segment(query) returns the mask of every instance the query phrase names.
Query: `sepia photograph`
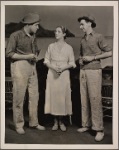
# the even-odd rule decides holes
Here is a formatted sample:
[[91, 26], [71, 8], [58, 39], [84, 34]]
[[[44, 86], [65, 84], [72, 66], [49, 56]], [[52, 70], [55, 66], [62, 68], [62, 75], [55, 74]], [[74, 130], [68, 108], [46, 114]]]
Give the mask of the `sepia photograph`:
[[4, 149], [85, 149], [118, 149], [118, 1], [1, 1], [1, 68], [1, 99], [0, 103], [1, 125], [1, 148]]

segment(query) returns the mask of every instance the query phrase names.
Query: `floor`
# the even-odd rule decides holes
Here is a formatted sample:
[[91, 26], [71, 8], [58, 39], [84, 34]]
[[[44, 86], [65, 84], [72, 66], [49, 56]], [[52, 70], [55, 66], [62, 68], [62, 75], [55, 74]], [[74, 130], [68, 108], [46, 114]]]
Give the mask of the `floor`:
[[[51, 120], [46, 122], [45, 121], [46, 131], [38, 131], [35, 129], [28, 128], [28, 114], [25, 114], [26, 117], [25, 118], [26, 122], [24, 128], [26, 132], [24, 135], [20, 135], [16, 133], [12, 120], [12, 111], [6, 111], [5, 130], [5, 143], [22, 144], [112, 144], [112, 119], [106, 118], [104, 119], [104, 123], [105, 131], [104, 129], [105, 135], [105, 137], [103, 141], [99, 142], [97, 142], [94, 140], [95, 134], [94, 132], [90, 131], [83, 133], [78, 133], [77, 130], [79, 126], [77, 125], [79, 124], [73, 123], [71, 126], [66, 120], [67, 130], [66, 132], [62, 132], [60, 129], [57, 131], [53, 131], [51, 130], [52, 126], [52, 120], [49, 116], [49, 120]], [[47, 119], [46, 117], [45, 119]]]
[[[71, 73], [71, 79], [72, 99], [72, 107], [73, 113], [72, 120], [73, 124], [71, 126], [69, 123], [67, 118], [64, 119], [66, 119], [67, 131], [63, 132], [59, 130], [57, 131], [53, 131], [51, 130], [52, 126], [52, 118], [53, 117], [44, 115], [45, 92], [46, 85], [47, 69], [43, 64], [43, 60], [39, 62], [37, 66], [38, 74], [39, 94], [40, 92], [39, 99], [39, 107], [38, 105], [39, 110], [38, 115], [39, 113], [39, 121], [41, 124], [46, 126], [46, 131], [36, 131], [38, 130], [28, 128], [28, 110], [25, 113], [25, 125], [24, 130], [25, 128], [26, 134], [24, 135], [18, 135], [15, 130], [14, 128], [12, 116], [12, 110], [6, 110], [5, 115], [5, 143], [16, 144], [14, 143], [23, 144], [111, 144], [113, 143], [112, 134], [112, 119], [110, 118], [104, 118], [105, 137], [103, 141], [99, 142], [94, 141], [95, 133], [91, 131], [89, 132], [82, 133], [78, 133], [77, 130], [81, 125], [81, 109], [80, 94], [79, 72], [79, 68], [77, 68], [69, 73]], [[28, 102], [27, 97], [26, 95], [25, 111], [27, 107], [28, 108]], [[8, 107], [9, 108], [13, 106], [10, 104], [5, 106], [6, 108]]]

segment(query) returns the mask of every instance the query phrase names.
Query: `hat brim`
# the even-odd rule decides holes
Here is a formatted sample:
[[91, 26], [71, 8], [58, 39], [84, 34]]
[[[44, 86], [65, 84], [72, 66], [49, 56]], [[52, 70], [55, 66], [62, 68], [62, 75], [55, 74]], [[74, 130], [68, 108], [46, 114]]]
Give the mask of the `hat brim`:
[[25, 24], [29, 24], [40, 23], [41, 20], [40, 20], [33, 22], [26, 22], [22, 20], [21, 23]]
[[92, 20], [89, 18], [85, 16], [81, 17], [78, 18], [78, 22], [81, 22], [81, 20], [86, 20], [91, 22], [94, 29], [95, 26], [96, 28], [96, 23]]

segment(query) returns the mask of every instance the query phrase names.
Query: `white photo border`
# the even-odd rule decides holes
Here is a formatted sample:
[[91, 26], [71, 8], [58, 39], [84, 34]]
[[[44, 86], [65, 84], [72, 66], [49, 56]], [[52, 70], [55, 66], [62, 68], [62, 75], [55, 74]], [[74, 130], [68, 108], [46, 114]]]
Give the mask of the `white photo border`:
[[[50, 149], [96, 149], [117, 149], [118, 147], [118, 1], [72, 1], [30, 1], [30, 4], [29, 1], [1, 1], [1, 110], [1, 148], [4, 149]], [[114, 21], [114, 25], [113, 29], [114, 33], [113, 44], [113, 109], [113, 130], [112, 132], [113, 144], [94, 144], [96, 145], [90, 144], [84, 144], [86, 145], [79, 144], [69, 145], [71, 144], [66, 145], [66, 144], [61, 145], [45, 144], [18, 144], [6, 144], [5, 141], [5, 6], [8, 5], [34, 5], [55, 6], [113, 6]]]

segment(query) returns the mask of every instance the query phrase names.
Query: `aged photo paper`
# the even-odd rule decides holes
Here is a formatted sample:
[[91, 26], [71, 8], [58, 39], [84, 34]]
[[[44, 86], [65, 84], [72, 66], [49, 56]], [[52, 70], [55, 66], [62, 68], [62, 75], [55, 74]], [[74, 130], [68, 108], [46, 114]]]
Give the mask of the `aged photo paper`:
[[[0, 60], [1, 82], [0, 112], [1, 116], [1, 121], [0, 119], [1, 127], [0, 131], [1, 137], [1, 149], [117, 149], [118, 147], [118, 2], [116, 1], [1, 1], [1, 56]], [[102, 60], [101, 61], [102, 70], [104, 70], [104, 79], [106, 79], [106, 85], [108, 85], [110, 89], [108, 90], [109, 101], [103, 101], [106, 102], [104, 116], [107, 111], [106, 117], [105, 115], [104, 120], [104, 130], [105, 134], [104, 139], [100, 142], [96, 142], [93, 135], [86, 133], [77, 133], [77, 129], [81, 126], [81, 105], [79, 95], [80, 95], [79, 82], [79, 73], [80, 69], [78, 67], [71, 71], [72, 104], [72, 108], [73, 112], [72, 116], [68, 116], [65, 121], [67, 125], [67, 131], [63, 132], [59, 130], [57, 131], [52, 131], [51, 128], [52, 120], [52, 116], [46, 115], [44, 114], [45, 92], [45, 86], [47, 74], [47, 70], [43, 63], [45, 55], [49, 44], [55, 41], [54, 36], [54, 31], [57, 26], [61, 25], [67, 28], [68, 35], [65, 41], [72, 46], [74, 51], [74, 55], [76, 64], [77, 64], [79, 57], [79, 47], [81, 39], [84, 34], [80, 29], [78, 18], [86, 14], [90, 14], [94, 16], [96, 23], [96, 27], [95, 31], [103, 34], [107, 41], [112, 46], [113, 56], [109, 58]], [[38, 110], [38, 114], [40, 123], [46, 126], [46, 131], [41, 131], [31, 130], [28, 126], [28, 105], [27, 101], [28, 99], [28, 95], [25, 96], [26, 101], [25, 106], [25, 111], [24, 113], [26, 117], [25, 130], [26, 133], [23, 135], [19, 135], [15, 132], [15, 128], [13, 124], [12, 109], [12, 100], [13, 96], [12, 89], [12, 83], [10, 65], [10, 60], [6, 58], [6, 49], [11, 33], [15, 32], [19, 27], [18, 25], [23, 18], [27, 13], [38, 13], [41, 19], [37, 36], [38, 49], [40, 49], [40, 53], [38, 56], [37, 70], [38, 72], [38, 80], [40, 97]], [[107, 88], [102, 88], [103, 95], [106, 89]]]

